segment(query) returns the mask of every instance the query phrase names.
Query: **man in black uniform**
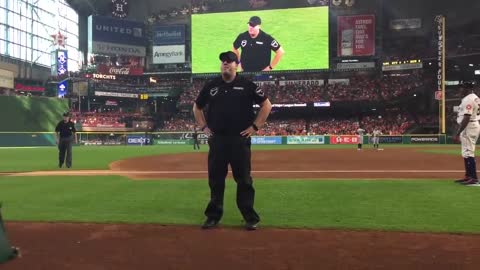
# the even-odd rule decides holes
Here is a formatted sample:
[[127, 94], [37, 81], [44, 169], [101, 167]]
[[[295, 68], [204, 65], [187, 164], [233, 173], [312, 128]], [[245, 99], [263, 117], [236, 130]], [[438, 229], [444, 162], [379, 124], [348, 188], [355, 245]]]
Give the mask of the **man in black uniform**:
[[[274, 69], [281, 59], [284, 53], [284, 50], [281, 46], [278, 41], [268, 34], [261, 30], [261, 18], [257, 16], [250, 17], [248, 31], [240, 34], [233, 43], [233, 52], [239, 57], [241, 62], [240, 69], [247, 72], [270, 71]], [[271, 50], [275, 52], [275, 57], [271, 63]], [[238, 50], [241, 47], [241, 57]]]
[[198, 138], [198, 134], [197, 129], [198, 128], [194, 127], [194, 131], [192, 136], [193, 138], [194, 150], [198, 149], [199, 151], [200, 149], [199, 141]]
[[72, 146], [74, 139], [76, 144], [77, 142], [76, 130], [74, 123], [70, 120], [70, 116], [68, 112], [63, 114], [63, 120], [58, 123], [55, 129], [56, 141], [57, 146], [58, 144], [59, 154], [59, 169], [63, 166], [65, 159], [65, 152], [66, 154], [66, 164], [67, 168], [70, 168], [72, 164]]
[[[272, 105], [260, 87], [251, 81], [237, 75], [238, 59], [234, 52], [229, 51], [220, 54], [221, 66], [221, 76], [207, 82], [199, 94], [193, 106], [193, 111], [197, 122], [209, 139], [208, 170], [209, 185], [211, 193], [211, 199], [205, 211], [207, 218], [202, 228], [206, 229], [216, 227], [223, 215], [223, 208], [225, 181], [228, 171], [228, 164], [230, 164], [234, 179], [237, 184], [237, 205], [245, 221], [245, 229], [250, 230], [255, 230], [260, 219], [254, 208], [254, 198], [255, 194], [251, 174], [251, 137], [265, 122], [271, 110]], [[260, 109], [256, 117], [253, 106], [254, 102], [260, 105]], [[206, 119], [202, 110], [208, 105]]]

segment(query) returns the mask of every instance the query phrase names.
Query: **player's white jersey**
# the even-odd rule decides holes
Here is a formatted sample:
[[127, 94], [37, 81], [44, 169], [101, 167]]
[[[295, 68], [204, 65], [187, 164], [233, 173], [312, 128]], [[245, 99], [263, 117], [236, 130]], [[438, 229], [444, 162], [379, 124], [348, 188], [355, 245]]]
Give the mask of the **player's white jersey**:
[[479, 114], [479, 105], [480, 101], [479, 97], [475, 94], [471, 93], [462, 99], [462, 101], [458, 109], [457, 123], [459, 124], [461, 123], [463, 119], [465, 114], [471, 115], [470, 120], [471, 121], [478, 121], [479, 119], [478, 112]]
[[360, 128], [358, 129], [357, 130], [358, 135], [361, 135], [359, 136], [364, 135], [365, 131], [366, 130]]
[[373, 137], [378, 137], [383, 134], [382, 133], [380, 130], [376, 129], [373, 131]]

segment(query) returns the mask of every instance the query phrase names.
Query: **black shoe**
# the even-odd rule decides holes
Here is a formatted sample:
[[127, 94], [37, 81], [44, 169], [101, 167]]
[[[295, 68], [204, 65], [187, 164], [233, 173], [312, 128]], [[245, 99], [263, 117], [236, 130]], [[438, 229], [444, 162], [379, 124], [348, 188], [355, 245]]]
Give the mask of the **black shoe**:
[[260, 221], [253, 221], [251, 222], [246, 222], [245, 227], [246, 230], [251, 231], [256, 230], [258, 226], [259, 222]]
[[58, 167], [61, 168], [62, 168], [63, 164], [61, 163], [59, 163]]
[[211, 229], [217, 227], [219, 222], [218, 220], [212, 218], [208, 218], [203, 224], [201, 228], [204, 229]]
[[65, 167], [70, 168], [71, 168], [71, 165], [68, 165]]

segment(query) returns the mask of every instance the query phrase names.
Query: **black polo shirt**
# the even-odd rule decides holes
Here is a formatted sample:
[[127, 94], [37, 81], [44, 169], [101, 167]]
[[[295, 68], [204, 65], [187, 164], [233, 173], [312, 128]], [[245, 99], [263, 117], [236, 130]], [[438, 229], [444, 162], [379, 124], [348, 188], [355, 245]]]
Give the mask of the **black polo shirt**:
[[55, 132], [59, 132], [60, 134], [60, 138], [68, 138], [72, 136], [76, 131], [74, 123], [70, 121], [69, 121], [65, 123], [62, 119], [57, 125], [55, 129]]
[[240, 59], [242, 67], [244, 71], [251, 72], [260, 71], [269, 66], [271, 61], [271, 50], [276, 51], [280, 48], [281, 45], [274, 38], [261, 30], [256, 38], [252, 38], [248, 32], [241, 33], [236, 39], [233, 44], [233, 48], [237, 49], [241, 48], [241, 55]]
[[255, 119], [255, 114], [253, 106], [254, 103], [259, 104], [263, 103], [267, 98], [261, 88], [251, 81], [237, 75], [234, 81], [227, 83], [223, 81], [222, 77], [218, 77], [206, 83], [206, 84], [200, 92], [195, 102], [198, 108], [201, 109], [208, 105], [206, 116], [207, 124], [214, 134], [223, 135], [240, 135], [240, 132], [252, 125]]

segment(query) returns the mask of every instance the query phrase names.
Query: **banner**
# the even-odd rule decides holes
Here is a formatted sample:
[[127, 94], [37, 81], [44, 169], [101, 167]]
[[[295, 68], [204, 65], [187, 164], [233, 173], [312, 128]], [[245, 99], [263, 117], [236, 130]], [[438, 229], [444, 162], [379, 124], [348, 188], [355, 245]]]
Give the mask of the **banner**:
[[57, 97], [62, 98], [66, 95], [67, 95], [68, 91], [68, 85], [66, 81], [65, 81], [58, 83], [57, 88]]
[[354, 63], [337, 63], [337, 69], [341, 70], [346, 69], [370, 69], [375, 68], [375, 62], [358, 62]]
[[0, 69], [0, 88], [14, 89], [14, 73], [11, 71]]
[[337, 24], [338, 30], [337, 54], [339, 57], [352, 56], [375, 56], [375, 15], [359, 15], [357, 16], [338, 16]]
[[316, 86], [320, 86], [324, 85], [324, 80], [282, 80], [284, 81], [280, 81], [279, 84], [280, 86], [293, 85], [297, 85]]
[[20, 83], [16, 83], [15, 86], [15, 90], [18, 91], [22, 91], [37, 92], [41, 92], [45, 91], [45, 87], [37, 86], [32, 86], [24, 85]]
[[252, 139], [252, 144], [258, 144], [262, 145], [269, 144], [267, 145], [276, 144], [282, 144], [282, 137], [280, 136], [265, 137], [259, 136], [253, 136]]
[[359, 142], [358, 136], [356, 135], [342, 135], [336, 136], [332, 135], [334, 136], [330, 136], [330, 144], [358, 144]]
[[255, 84], [257, 84], [257, 86], [272, 85], [276, 85], [276, 82], [274, 81], [254, 81]]
[[139, 46], [119, 44], [106, 42], [92, 41], [94, 42], [89, 43], [89, 53], [96, 54], [114, 55], [131, 56], [146, 57], [146, 46]]
[[323, 136], [287, 136], [287, 144], [325, 144], [325, 137]]
[[170, 139], [171, 140], [163, 139], [154, 139], [154, 144], [157, 145], [182, 145], [191, 144], [191, 141], [184, 140], [180, 140]]
[[413, 144], [426, 144], [435, 143], [439, 143], [440, 141], [438, 136], [411, 136], [411, 138], [410, 142]]
[[109, 66], [104, 64], [100, 64], [97, 68], [97, 72], [102, 74], [109, 75], [125, 75], [138, 76], [143, 75], [143, 69], [142, 67], [138, 67], [118, 66]]
[[65, 50], [57, 50], [56, 53], [56, 74], [54, 75], [58, 76], [67, 75], [68, 71], [68, 52]]
[[394, 71], [405, 70], [418, 69], [422, 69], [423, 67], [423, 63], [421, 62], [417, 62], [419, 63], [414, 63], [396, 64], [388, 64], [384, 63], [382, 67], [382, 71]]
[[110, 17], [96, 16], [92, 15], [88, 17], [88, 43], [97, 42], [102, 42], [114, 44], [134, 45], [135, 46], [145, 47], [146, 45], [145, 26], [143, 22], [139, 22], [120, 19], [115, 19]]
[[[382, 144], [402, 144], [403, 142], [403, 137], [401, 136], [393, 136], [383, 135], [379, 137], [379, 143]], [[373, 136], [369, 136], [369, 143], [372, 143], [373, 141]]]
[[397, 30], [414, 29], [418, 29], [422, 27], [422, 22], [421, 18], [413, 18], [411, 19], [396, 19], [390, 20], [390, 29], [393, 30]]
[[140, 135], [128, 135], [127, 138], [127, 145], [149, 145], [151, 144], [151, 140], [150, 136]]
[[349, 85], [349, 79], [328, 79], [328, 83], [329, 85], [340, 84]]
[[185, 25], [173, 25], [163, 26], [157, 25], [153, 27], [153, 45], [170, 45], [185, 44]]
[[185, 61], [185, 45], [171, 45], [167, 46], [154, 46], [153, 49], [153, 59], [152, 63], [155, 64], [179, 63], [184, 63]]
[[104, 96], [115, 97], [132, 98], [138, 98], [139, 96], [138, 94], [130, 93], [125, 93], [109, 92], [99, 91], [95, 91], [95, 96]]

